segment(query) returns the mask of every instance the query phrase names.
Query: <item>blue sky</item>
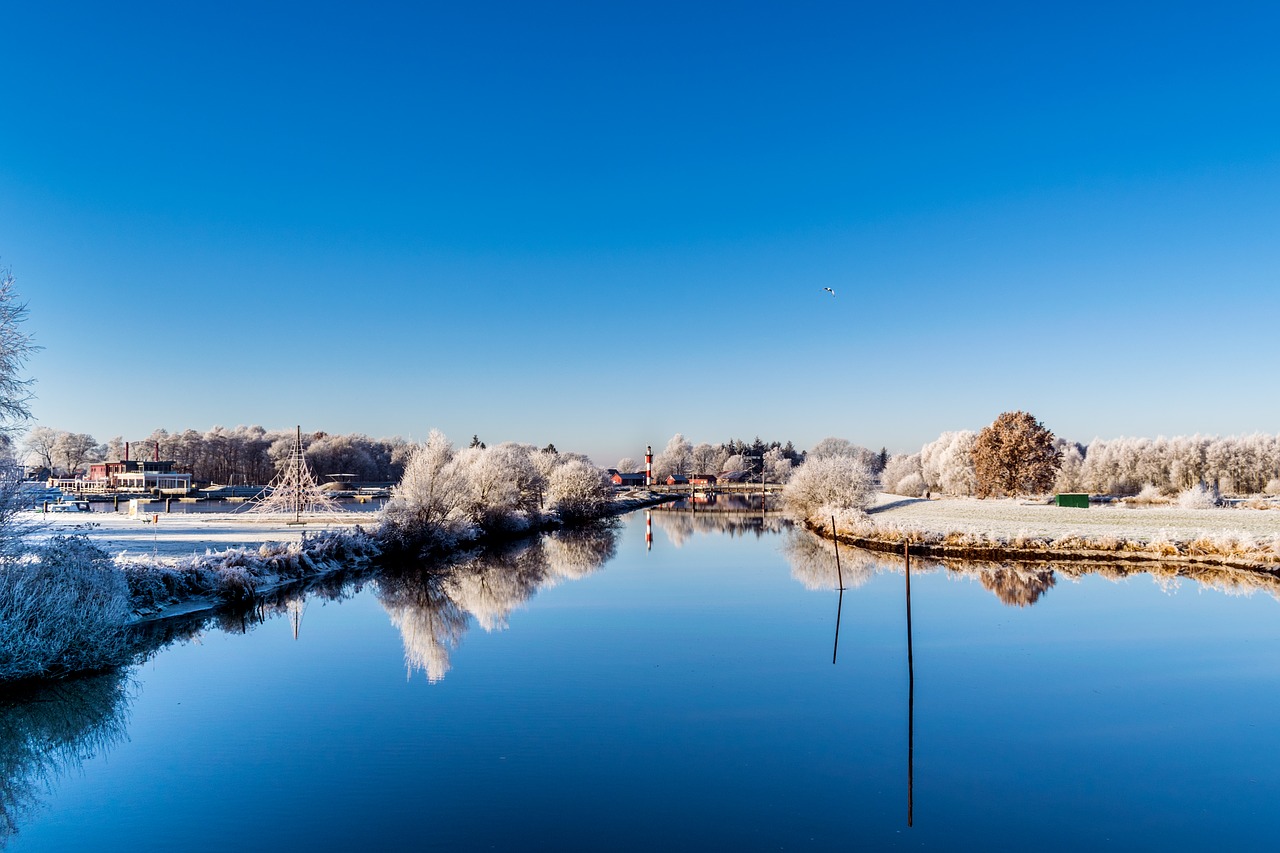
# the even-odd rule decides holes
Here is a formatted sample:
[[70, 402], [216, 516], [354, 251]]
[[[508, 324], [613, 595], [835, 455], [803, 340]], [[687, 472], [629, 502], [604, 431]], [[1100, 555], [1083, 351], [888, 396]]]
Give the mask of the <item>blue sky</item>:
[[421, 437], [434, 426], [458, 440], [554, 442], [610, 463], [681, 431], [696, 442], [757, 435], [810, 445], [828, 434], [909, 451], [946, 429], [980, 428], [1005, 409], [1028, 409], [1063, 437], [1280, 431], [1276, 338], [1280, 257], [1280, 72], [1273, 5], [965, 4], [311, 4], [14, 4], [5, 11], [6, 70], [0, 85], [0, 263], [13, 268], [43, 351], [32, 361], [38, 422], [99, 437], [243, 423]]

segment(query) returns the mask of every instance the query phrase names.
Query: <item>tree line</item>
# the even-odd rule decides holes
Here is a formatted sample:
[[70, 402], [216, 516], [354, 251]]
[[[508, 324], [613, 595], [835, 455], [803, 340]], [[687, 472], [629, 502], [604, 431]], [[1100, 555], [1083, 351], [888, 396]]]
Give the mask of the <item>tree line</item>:
[[[1280, 494], [1280, 435], [1258, 434], [1222, 437], [1201, 435], [1148, 438], [1095, 439], [1087, 445], [1064, 440], [1045, 430], [1051, 450], [1040, 449], [1042, 479], [1020, 492], [1090, 493], [1099, 495], [1132, 496], [1142, 493], [1171, 497], [1198, 488], [1233, 495]], [[980, 433], [965, 430], [945, 432], [915, 453], [891, 456], [881, 476], [884, 491], [911, 496], [935, 493], [963, 496], [984, 495], [980, 469], [975, 452], [981, 457]], [[1020, 491], [1006, 488], [1005, 494]]]
[[[204, 432], [188, 429], [175, 433], [159, 428], [145, 438], [128, 440], [129, 459], [171, 459], [179, 472], [190, 473], [196, 482], [264, 484], [270, 482], [295, 446], [295, 430], [269, 430], [257, 425], [231, 428], [216, 426]], [[318, 475], [348, 474], [360, 482], [398, 482], [411, 449], [410, 443], [401, 437], [374, 438], [361, 434], [332, 434], [320, 431], [301, 434], [307, 461]], [[121, 435], [100, 444], [92, 435], [39, 426], [30, 430], [22, 446], [23, 460], [29, 469], [39, 469], [56, 476], [73, 476], [94, 462], [123, 460], [126, 441]]]

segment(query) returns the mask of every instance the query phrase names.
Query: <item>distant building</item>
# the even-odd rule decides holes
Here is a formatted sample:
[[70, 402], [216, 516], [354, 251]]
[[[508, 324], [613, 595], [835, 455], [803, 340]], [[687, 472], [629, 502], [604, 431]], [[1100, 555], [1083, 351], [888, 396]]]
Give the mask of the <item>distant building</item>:
[[717, 476], [719, 481], [727, 483], [744, 483], [749, 482], [750, 472], [742, 471], [724, 472]]
[[85, 478], [71, 478], [49, 479], [49, 485], [75, 494], [125, 492], [129, 493], [184, 492], [191, 489], [193, 475], [173, 472], [174, 462], [170, 460], [126, 460], [124, 461], [92, 463]]
[[665, 481], [667, 485], [686, 485], [689, 483], [689, 479], [682, 475], [673, 475], [668, 476]]
[[641, 487], [645, 485], [645, 475], [643, 472], [637, 473], [627, 473], [615, 472], [610, 479], [615, 485], [631, 487]]
[[715, 485], [717, 481], [716, 475], [710, 474], [694, 474], [689, 478], [689, 482], [694, 485]]

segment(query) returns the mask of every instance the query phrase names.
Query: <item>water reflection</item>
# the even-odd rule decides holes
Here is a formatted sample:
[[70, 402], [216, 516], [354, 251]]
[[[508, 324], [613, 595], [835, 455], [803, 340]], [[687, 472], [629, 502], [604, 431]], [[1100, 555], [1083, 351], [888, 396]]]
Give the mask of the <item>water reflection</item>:
[[39, 807], [42, 797], [49, 793], [59, 778], [78, 769], [84, 763], [127, 739], [128, 710], [135, 688], [127, 669], [50, 684], [30, 685], [15, 691], [10, 688], [0, 700], [0, 847], [19, 832], [20, 823]]
[[790, 566], [791, 576], [809, 590], [840, 589], [842, 579], [845, 589], [860, 587], [885, 568], [886, 556], [847, 546], [840, 550], [838, 564], [834, 542], [790, 525], [785, 531], [782, 550]]
[[[1071, 579], [1094, 575], [1117, 581], [1146, 575], [1165, 591], [1175, 591], [1184, 580], [1231, 595], [1249, 595], [1262, 591], [1280, 601], [1280, 578], [1264, 574], [1226, 568], [1167, 563], [999, 562], [930, 558], [912, 554], [911, 567], [914, 574], [944, 572], [954, 577], [974, 579], [1005, 604], [1014, 607], [1031, 607], [1056, 585], [1059, 576]], [[875, 552], [846, 546], [839, 551], [839, 569], [832, 541], [793, 526], [787, 530], [782, 550], [790, 566], [791, 576], [809, 590], [836, 589], [840, 586], [841, 568], [845, 588], [861, 586], [877, 573], [904, 571], [902, 554]]]
[[389, 571], [378, 579], [378, 598], [402, 636], [408, 677], [420, 671], [434, 684], [449, 672], [451, 652], [458, 647], [472, 620], [487, 632], [506, 629], [510, 613], [528, 601], [539, 590], [566, 580], [578, 580], [599, 569], [616, 554], [616, 527], [609, 523], [552, 534], [503, 549], [490, 549], [448, 563]]
[[766, 514], [727, 514], [707, 512], [688, 512], [675, 509], [654, 509], [652, 513], [653, 524], [664, 533], [674, 547], [680, 548], [695, 535], [720, 534], [736, 537], [753, 535], [757, 538], [780, 532], [790, 526], [790, 522], [783, 516]]

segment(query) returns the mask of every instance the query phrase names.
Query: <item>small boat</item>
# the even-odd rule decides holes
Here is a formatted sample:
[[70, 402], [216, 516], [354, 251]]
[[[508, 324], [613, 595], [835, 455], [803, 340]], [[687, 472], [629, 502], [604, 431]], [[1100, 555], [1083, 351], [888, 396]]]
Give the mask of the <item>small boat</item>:
[[85, 500], [73, 500], [69, 501], [64, 499], [53, 503], [48, 504], [47, 508], [49, 512], [92, 512], [89, 501]]

